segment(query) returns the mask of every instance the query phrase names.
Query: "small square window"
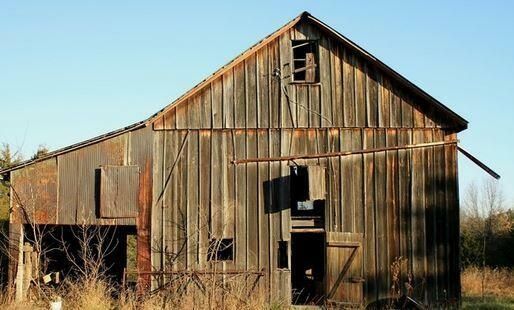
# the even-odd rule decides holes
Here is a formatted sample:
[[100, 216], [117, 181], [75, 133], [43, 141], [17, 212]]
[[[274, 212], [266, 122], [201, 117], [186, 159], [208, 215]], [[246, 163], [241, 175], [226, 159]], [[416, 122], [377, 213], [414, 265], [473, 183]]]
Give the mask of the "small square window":
[[293, 60], [293, 81], [300, 83], [314, 83], [318, 82], [318, 48], [317, 41], [311, 40], [292, 40]]
[[208, 255], [208, 261], [224, 261], [233, 260], [233, 238], [225, 238], [223, 239], [211, 239], [209, 246]]

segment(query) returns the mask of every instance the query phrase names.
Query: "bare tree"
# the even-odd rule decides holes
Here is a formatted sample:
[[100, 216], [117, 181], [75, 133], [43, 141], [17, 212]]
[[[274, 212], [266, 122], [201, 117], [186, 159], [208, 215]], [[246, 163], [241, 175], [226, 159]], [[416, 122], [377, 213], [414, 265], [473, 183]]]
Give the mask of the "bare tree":
[[502, 190], [497, 180], [486, 180], [479, 186], [475, 183], [471, 183], [466, 190], [465, 198], [464, 198], [461, 218], [462, 224], [461, 226], [463, 234], [472, 234], [480, 239], [480, 243], [476, 245], [479, 249], [480, 255], [474, 259], [474, 264], [480, 265], [482, 270], [481, 286], [482, 294], [482, 298], [485, 298], [486, 274], [485, 269], [487, 265], [487, 256], [490, 242], [497, 236], [510, 231], [512, 227], [511, 221], [505, 217], [505, 202]]

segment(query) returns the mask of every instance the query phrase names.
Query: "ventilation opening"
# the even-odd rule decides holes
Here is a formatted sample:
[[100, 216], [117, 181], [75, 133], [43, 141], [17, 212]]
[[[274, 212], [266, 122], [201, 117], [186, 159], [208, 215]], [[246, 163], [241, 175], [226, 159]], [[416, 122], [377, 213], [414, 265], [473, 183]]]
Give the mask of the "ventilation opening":
[[288, 242], [286, 241], [278, 241], [278, 264], [277, 264], [279, 269], [289, 269], [288, 250]]
[[233, 260], [233, 238], [225, 238], [223, 239], [213, 239], [210, 241], [208, 253], [208, 261], [228, 261]]
[[300, 83], [314, 83], [318, 82], [318, 46], [317, 41], [311, 40], [292, 40], [293, 58], [293, 81]]

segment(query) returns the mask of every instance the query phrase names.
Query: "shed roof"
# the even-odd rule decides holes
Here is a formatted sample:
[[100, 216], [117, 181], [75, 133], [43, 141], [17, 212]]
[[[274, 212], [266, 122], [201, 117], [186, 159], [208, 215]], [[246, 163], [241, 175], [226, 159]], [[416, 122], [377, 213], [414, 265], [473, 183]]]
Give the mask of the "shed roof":
[[309, 21], [334, 38], [386, 73], [393, 79], [426, 101], [434, 109], [454, 124], [453, 128], [457, 131], [461, 131], [467, 128], [468, 123], [466, 120], [404, 77], [355, 43], [326, 24], [309, 13], [305, 11], [274, 32], [252, 46], [240, 54], [228, 63], [203, 80], [181, 96], [162, 109], [145, 120], [82, 142], [77, 143], [54, 151], [40, 157], [22, 162], [14, 166], [0, 170], [0, 175], [52, 157], [108, 139], [130, 131], [150, 125], [169, 110], [182, 102], [185, 102], [198, 91], [254, 53], [256, 50], [272, 41], [301, 21]]

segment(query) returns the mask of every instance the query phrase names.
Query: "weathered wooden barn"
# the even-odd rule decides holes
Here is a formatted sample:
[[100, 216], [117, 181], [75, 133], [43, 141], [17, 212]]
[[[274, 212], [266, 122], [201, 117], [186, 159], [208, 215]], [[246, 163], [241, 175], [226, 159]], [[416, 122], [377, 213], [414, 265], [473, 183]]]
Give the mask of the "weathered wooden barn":
[[[347, 306], [362, 306], [390, 296], [393, 285], [425, 304], [458, 301], [460, 296], [459, 258], [459, 210], [457, 156], [457, 133], [467, 128], [467, 121], [357, 45], [312, 15], [303, 13], [231, 61], [162, 110], [144, 121], [23, 163], [1, 172], [11, 185], [10, 233], [13, 252], [10, 263], [12, 282], [18, 269], [20, 235], [28, 224], [69, 227], [84, 224], [120, 227], [121, 234], [137, 234], [137, 266], [139, 283], [154, 286], [161, 285], [165, 274], [187, 270], [208, 271], [215, 265], [225, 273], [250, 273], [256, 275], [259, 288], [267, 290], [270, 298], [296, 303], [326, 302]], [[213, 245], [221, 245], [220, 251], [212, 251]]]

